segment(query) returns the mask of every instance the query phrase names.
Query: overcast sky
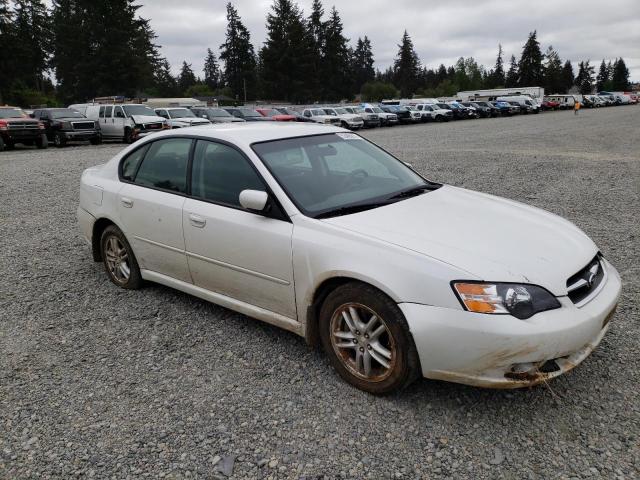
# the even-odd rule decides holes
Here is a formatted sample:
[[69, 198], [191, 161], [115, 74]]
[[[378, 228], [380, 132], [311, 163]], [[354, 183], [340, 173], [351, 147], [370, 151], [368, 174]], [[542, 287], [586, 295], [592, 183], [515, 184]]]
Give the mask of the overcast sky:
[[[325, 17], [334, 3], [343, 21], [345, 35], [354, 44], [358, 37], [366, 35], [372, 40], [376, 68], [383, 70], [393, 62], [403, 30], [409, 32], [422, 63], [429, 67], [436, 67], [441, 63], [451, 65], [461, 56], [472, 56], [480, 63], [488, 67], [494, 64], [499, 42], [503, 45], [506, 64], [512, 53], [518, 57], [529, 32], [536, 28], [543, 52], [552, 44], [563, 60], [570, 59], [577, 74], [577, 61], [589, 59], [597, 68], [603, 58], [607, 60], [622, 56], [631, 72], [631, 80], [640, 81], [640, 13], [638, 0], [610, 0], [606, 2], [585, 0], [325, 0]], [[226, 26], [226, 0], [139, 0], [146, 5], [140, 9], [141, 15], [150, 19], [164, 53], [177, 73], [183, 60], [192, 64], [196, 74], [202, 76], [203, 59], [209, 46], [218, 56], [218, 47], [223, 43]], [[250, 31], [252, 42], [257, 51], [265, 40], [265, 19], [273, 0], [233, 0], [244, 23]], [[298, 0], [298, 4], [308, 17], [312, 0]]]

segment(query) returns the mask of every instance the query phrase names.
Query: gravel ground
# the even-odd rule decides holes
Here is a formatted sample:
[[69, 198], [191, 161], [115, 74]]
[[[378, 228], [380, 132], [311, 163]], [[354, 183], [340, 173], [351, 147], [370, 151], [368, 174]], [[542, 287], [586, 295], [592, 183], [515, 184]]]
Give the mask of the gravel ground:
[[369, 131], [364, 134], [411, 163], [430, 178], [527, 202], [565, 216], [587, 232], [622, 274], [625, 289], [614, 325], [597, 350], [578, 369], [543, 386], [515, 391], [493, 391], [422, 379], [395, 396], [377, 398], [353, 389], [338, 378], [322, 354], [310, 350], [300, 337], [155, 284], [131, 293], [114, 287], [80, 238], [75, 221], [79, 177], [82, 169], [109, 159], [122, 145], [4, 152], [0, 158], [0, 478], [303, 478], [540, 478], [636, 478], [640, 476], [639, 332], [640, 266], [638, 259], [640, 196], [640, 107], [625, 107], [553, 113], [521, 117], [399, 127]]

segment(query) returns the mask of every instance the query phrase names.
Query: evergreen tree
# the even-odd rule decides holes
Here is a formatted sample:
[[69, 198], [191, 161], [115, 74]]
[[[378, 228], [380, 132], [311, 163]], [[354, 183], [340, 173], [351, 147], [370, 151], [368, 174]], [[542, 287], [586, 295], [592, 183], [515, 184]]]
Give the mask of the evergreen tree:
[[4, 51], [4, 55], [10, 53], [16, 60], [14, 64], [12, 81], [20, 84], [27, 88], [42, 90], [45, 72], [47, 68], [50, 51], [50, 20], [45, 4], [40, 0], [15, 0], [14, 36], [8, 51]]
[[187, 64], [184, 60], [178, 78], [178, 86], [180, 91], [183, 96], [186, 90], [195, 85], [197, 82], [194, 72], [193, 72], [191, 64]]
[[503, 50], [501, 44], [499, 44], [499, 49], [495, 65], [490, 76], [488, 77], [489, 87], [494, 88], [504, 86], [506, 81], [505, 77], [503, 57]]
[[590, 61], [579, 62], [579, 70], [575, 80], [575, 83], [579, 90], [580, 94], [591, 94], [593, 90], [593, 86], [595, 70], [593, 66], [590, 65]]
[[354, 52], [354, 59], [353, 63], [355, 72], [354, 73], [355, 83], [354, 87], [356, 92], [360, 92], [363, 85], [368, 82], [372, 82], [375, 78], [374, 62], [371, 43], [366, 34], [363, 40], [359, 37]]
[[353, 93], [351, 90], [352, 81], [351, 56], [347, 45], [348, 41], [343, 34], [343, 26], [337, 10], [333, 7], [331, 11], [329, 18], [326, 23], [324, 32], [325, 36], [322, 60], [322, 68], [323, 82], [325, 86], [324, 94], [325, 100], [334, 101], [351, 98]]
[[323, 77], [321, 70], [323, 65], [323, 61], [322, 57], [324, 53], [325, 31], [325, 24], [323, 20], [324, 10], [320, 0], [313, 0], [311, 14], [306, 22], [307, 24], [308, 33], [311, 37], [313, 53], [313, 76], [308, 79], [309, 85], [313, 93], [313, 98], [318, 99], [323, 98], [323, 85], [321, 81]]
[[313, 92], [309, 85], [308, 80], [314, 76], [314, 41], [306, 25], [300, 9], [290, 0], [275, 0], [271, 11], [267, 17], [267, 39], [260, 53], [261, 69], [261, 78], [263, 93], [267, 98], [298, 102], [312, 99]]
[[14, 56], [6, 54], [10, 51], [13, 42], [14, 34], [13, 13], [9, 7], [8, 0], [0, 0], [0, 52], [3, 52], [0, 55], [0, 104], [4, 102], [9, 91], [9, 85], [14, 76]]
[[600, 65], [598, 73], [596, 79], [596, 90], [599, 92], [608, 90], [610, 87], [610, 73], [606, 63], [604, 59], [603, 59]]
[[518, 64], [519, 76], [519, 86], [537, 86], [542, 85], [544, 80], [543, 67], [543, 57], [537, 37], [537, 33], [535, 30], [529, 34], [528, 39], [523, 48], [522, 55]]
[[246, 97], [250, 99], [254, 98], [256, 83], [256, 60], [253, 46], [250, 41], [250, 35], [247, 29], [242, 22], [237, 11], [230, 2], [226, 5], [227, 15], [227, 28], [225, 41], [220, 47], [220, 59], [224, 61], [225, 65], [224, 73], [227, 85], [229, 86], [233, 95], [240, 99]]
[[611, 89], [615, 91], [625, 91], [629, 89], [629, 79], [630, 73], [623, 59], [619, 57], [614, 64], [613, 68], [613, 72], [611, 80], [612, 85]]
[[157, 47], [154, 43], [155, 36], [147, 21], [136, 14], [139, 7], [134, 0], [53, 0], [52, 26], [54, 42], [52, 62], [58, 82], [60, 95], [65, 102], [90, 99], [99, 96], [119, 95], [134, 96], [144, 90], [153, 86], [155, 69], [158, 58]]
[[510, 61], [510, 66], [505, 78], [505, 87], [515, 87], [519, 85], [519, 75], [518, 64], [514, 55], [512, 55]]
[[156, 95], [160, 97], [175, 97], [180, 95], [176, 78], [172, 75], [169, 63], [166, 58], [160, 58], [155, 66], [154, 73], [154, 84]]
[[214, 91], [220, 87], [220, 71], [216, 56], [210, 48], [207, 51], [207, 57], [205, 58], [204, 69], [204, 81], [209, 88]]
[[563, 76], [563, 66], [559, 54], [550, 45], [545, 53], [544, 74], [544, 82], [543, 84], [546, 92], [551, 93], [558, 93], [564, 91]]
[[570, 60], [566, 60], [563, 67], [562, 72], [562, 82], [563, 88], [562, 93], [568, 92], [573, 86], [575, 81], [573, 68]]
[[394, 63], [394, 72], [395, 80], [394, 84], [400, 89], [400, 95], [406, 98], [410, 98], [417, 89], [418, 85], [418, 77], [420, 69], [420, 62], [417, 54], [414, 49], [413, 43], [407, 31], [405, 30], [400, 44], [397, 56]]

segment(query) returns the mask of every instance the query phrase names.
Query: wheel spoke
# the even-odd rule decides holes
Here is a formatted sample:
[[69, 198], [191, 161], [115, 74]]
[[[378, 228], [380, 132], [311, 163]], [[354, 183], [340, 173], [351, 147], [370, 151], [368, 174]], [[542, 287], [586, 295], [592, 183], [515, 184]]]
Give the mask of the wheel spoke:
[[351, 340], [355, 338], [354, 334], [350, 332], [342, 331], [336, 331], [332, 333], [334, 334], [333, 335], [338, 338], [343, 339]]
[[357, 309], [353, 307], [349, 307], [349, 311], [354, 324], [358, 330], [364, 330], [364, 325], [362, 321], [360, 319]]
[[335, 343], [335, 346], [339, 348], [348, 349], [352, 349], [356, 348], [357, 345], [352, 342], [344, 341], [346, 342], [339, 342]]
[[388, 369], [390, 365], [389, 362], [374, 350], [370, 350], [372, 351], [369, 351], [371, 357], [378, 363], [382, 366]]
[[371, 332], [373, 328], [378, 322], [378, 318], [376, 315], [372, 315], [369, 320], [366, 324], [364, 328], [364, 332], [369, 333]]
[[377, 329], [370, 334], [370, 338], [371, 340], [375, 340], [381, 336], [385, 331], [386, 333], [386, 329], [385, 325], [380, 325]]
[[356, 357], [355, 361], [356, 365], [355, 366], [357, 371], [362, 374], [364, 373], [363, 356], [363, 351], [362, 353], [359, 349], [357, 350], [356, 351]]
[[347, 326], [351, 332], [355, 334], [356, 328], [352, 319], [349, 313], [345, 310], [343, 311], [342, 312], [342, 316]]
[[363, 360], [363, 367], [364, 373], [368, 378], [371, 374], [371, 356], [369, 352], [370, 351], [366, 351], [362, 354]]
[[380, 355], [390, 360], [391, 358], [391, 351], [390, 351], [383, 346], [378, 342], [373, 342], [375, 343], [371, 343], [371, 345], [374, 351]]

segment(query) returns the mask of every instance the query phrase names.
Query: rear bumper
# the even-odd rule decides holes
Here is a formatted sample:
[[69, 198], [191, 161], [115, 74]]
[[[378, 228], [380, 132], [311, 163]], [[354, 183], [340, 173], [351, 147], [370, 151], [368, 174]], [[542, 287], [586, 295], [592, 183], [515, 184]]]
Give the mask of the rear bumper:
[[77, 209], [77, 218], [79, 226], [80, 231], [85, 241], [90, 245], [92, 244], [92, 240], [93, 228], [95, 222], [95, 218], [88, 212], [79, 206]]
[[485, 315], [467, 312], [462, 310], [407, 303], [398, 304], [406, 318], [413, 336], [420, 359], [422, 372], [425, 377], [484, 387], [501, 388], [515, 388], [535, 385], [565, 373], [581, 363], [598, 345], [607, 331], [621, 291], [621, 281], [616, 269], [606, 261], [607, 277], [606, 283], [597, 295], [579, 309], [566, 297], [560, 297], [561, 308], [537, 314], [527, 320], [522, 321], [510, 316]]

